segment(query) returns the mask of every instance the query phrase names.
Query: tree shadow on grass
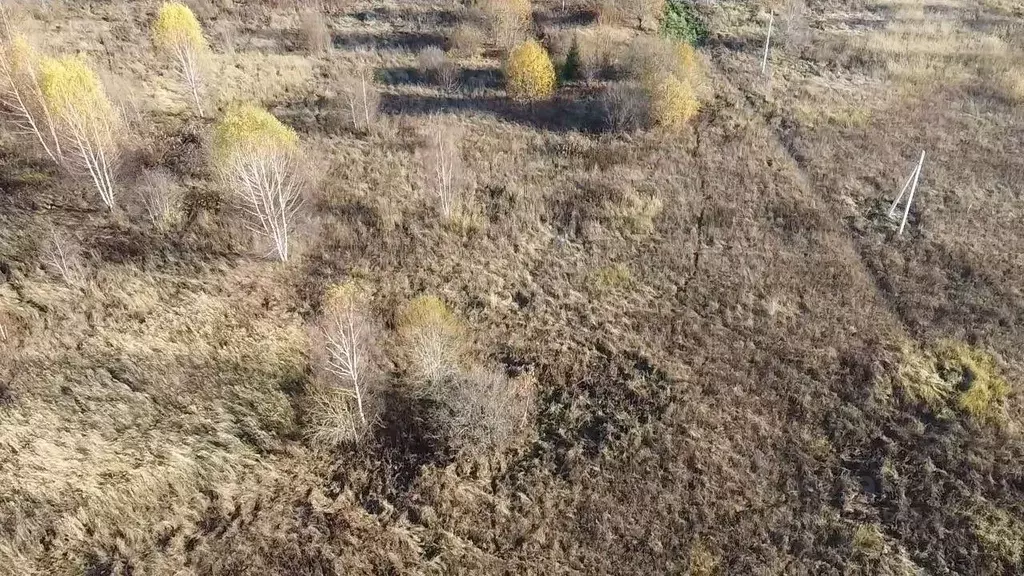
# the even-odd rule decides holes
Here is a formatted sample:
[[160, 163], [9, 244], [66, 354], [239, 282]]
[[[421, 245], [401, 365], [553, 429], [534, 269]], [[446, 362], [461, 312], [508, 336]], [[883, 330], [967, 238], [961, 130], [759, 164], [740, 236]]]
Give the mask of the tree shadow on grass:
[[502, 96], [477, 96], [402, 94], [382, 94], [380, 108], [382, 113], [392, 115], [430, 115], [442, 113], [486, 113], [503, 120], [554, 132], [582, 131], [587, 132], [597, 132], [602, 127], [592, 98], [580, 98], [560, 95], [545, 101], [529, 103], [519, 103]]
[[[396, 67], [380, 68], [375, 71], [375, 80], [380, 84], [393, 86], [410, 85], [429, 85], [433, 83], [426, 73], [415, 66], [394, 66]], [[461, 68], [456, 85], [465, 89], [491, 89], [500, 88], [502, 81], [502, 75], [500, 71], [494, 68]]]
[[420, 12], [413, 12], [408, 9], [397, 9], [386, 6], [378, 6], [355, 13], [353, 17], [363, 23], [369, 23], [374, 22], [395, 24], [408, 22], [414, 19], [418, 25], [430, 27], [446, 27], [453, 26], [459, 22], [459, 16], [454, 10], [441, 8]]
[[544, 27], [583, 27], [588, 26], [597, 22], [597, 14], [593, 9], [581, 6], [571, 7], [564, 11], [557, 9], [536, 11], [534, 14], [535, 19], [539, 26]]
[[443, 34], [432, 32], [393, 32], [386, 34], [358, 33], [335, 34], [332, 39], [333, 47], [341, 49], [404, 49], [416, 52], [428, 46], [437, 46], [443, 48], [445, 43], [445, 38]]

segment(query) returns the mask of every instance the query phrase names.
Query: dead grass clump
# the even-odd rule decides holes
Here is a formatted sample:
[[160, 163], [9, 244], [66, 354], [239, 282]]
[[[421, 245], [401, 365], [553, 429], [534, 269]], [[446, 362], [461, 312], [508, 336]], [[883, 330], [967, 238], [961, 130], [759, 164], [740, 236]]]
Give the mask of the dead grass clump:
[[947, 412], [949, 407], [956, 407], [978, 423], [1002, 421], [1005, 401], [1010, 391], [1010, 386], [1000, 374], [995, 360], [990, 354], [961, 342], [953, 341], [940, 341], [929, 351], [918, 351], [909, 346], [904, 349], [898, 370], [896, 380], [905, 398], [911, 402], [922, 404], [934, 413], [942, 415]]
[[441, 48], [434, 46], [423, 48], [419, 53], [417, 59], [420, 70], [429, 80], [446, 90], [452, 91], [457, 87], [459, 78], [459, 69], [457, 63], [450, 59]]
[[170, 229], [181, 220], [182, 212], [183, 191], [181, 187], [167, 170], [158, 168], [144, 172], [142, 176], [135, 185], [136, 198], [144, 216], [156, 228], [162, 230]]
[[936, 352], [939, 372], [943, 379], [955, 386], [958, 391], [957, 406], [977, 421], [996, 421], [1001, 417], [1003, 405], [1010, 391], [1010, 387], [1006, 380], [999, 374], [995, 359], [989, 354], [960, 342], [946, 341], [939, 344]]
[[878, 526], [874, 524], [862, 524], [857, 526], [850, 544], [854, 555], [866, 558], [879, 558], [885, 551], [885, 543], [884, 538]]
[[473, 58], [479, 56], [482, 52], [486, 39], [485, 33], [478, 25], [467, 22], [459, 24], [449, 32], [447, 39], [448, 48], [455, 56], [465, 58]]
[[325, 55], [332, 45], [332, 35], [324, 15], [321, 11], [314, 9], [304, 9], [300, 15], [299, 36], [303, 45], [310, 55], [320, 56]]
[[1003, 91], [1008, 100], [1017, 103], [1024, 103], [1024, 69], [1013, 67], [1002, 73], [1002, 81]]
[[599, 267], [590, 274], [590, 285], [595, 293], [600, 294], [608, 293], [627, 288], [630, 284], [632, 280], [632, 274], [627, 265], [621, 263]]
[[804, 0], [787, 0], [780, 12], [777, 19], [780, 43], [787, 48], [796, 51], [801, 50], [810, 43], [812, 35], [811, 29], [807, 21], [807, 10]]
[[1021, 566], [1024, 561], [1024, 522], [1014, 515], [991, 505], [985, 505], [978, 510], [970, 514], [971, 525], [975, 536], [981, 544], [984, 552], [990, 561], [990, 565], [994, 568], [1001, 566]]
[[520, 43], [526, 36], [530, 28], [532, 17], [532, 6], [530, 0], [483, 0], [479, 3], [481, 9], [486, 16], [492, 37], [498, 46], [504, 49], [508, 49]]
[[491, 454], [507, 446], [527, 428], [535, 403], [535, 387], [528, 378], [510, 379], [502, 370], [474, 367], [464, 374], [459, 375], [436, 387], [430, 398], [433, 402], [431, 413], [431, 419], [447, 440], [448, 444], [458, 452], [479, 456]]
[[429, 391], [447, 379], [458, 374], [466, 353], [467, 341], [466, 328], [461, 320], [453, 314], [437, 296], [424, 295], [413, 299], [400, 310], [396, 319], [397, 332], [404, 352], [406, 368], [422, 389]]

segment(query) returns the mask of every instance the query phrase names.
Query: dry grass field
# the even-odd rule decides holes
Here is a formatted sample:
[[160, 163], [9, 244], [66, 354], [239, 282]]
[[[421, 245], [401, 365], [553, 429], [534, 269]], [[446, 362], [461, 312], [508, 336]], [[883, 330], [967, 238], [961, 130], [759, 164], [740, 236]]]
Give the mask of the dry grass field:
[[[717, 0], [691, 5], [708, 36], [675, 72], [643, 48], [667, 28], [658, 2], [382, 0], [189, 0], [206, 38], [201, 118], [168, 59], [154, 51], [151, 29], [162, 4], [155, 0], [8, 0], [12, 27], [43, 55], [79, 54], [99, 75], [118, 115], [117, 207], [105, 209], [88, 177], [58, 167], [8, 125], [0, 139], [0, 575], [327, 575], [370, 574], [1010, 575], [1024, 573], [1024, 6], [1009, 0]], [[290, 224], [291, 255], [283, 263], [247, 230], [216, 150], [221, 120], [239, 100], [264, 108], [296, 135], [303, 201]], [[574, 39], [581, 68], [549, 97], [510, 99], [503, 60], [511, 45], [531, 36], [543, 44], [564, 76]], [[360, 365], [359, 377], [324, 345], [326, 318], [350, 319], [337, 302], [358, 303]], [[905, 233], [886, 213], [923, 150], [927, 153]], [[653, 91], [651, 127], [608, 102], [634, 103], [646, 86], [684, 86], [686, 92]], [[677, 93], [700, 100], [699, 112], [664, 117]], [[762, 74], [764, 38], [773, 13], [773, 43]], [[690, 79], [667, 85], [655, 73]]]

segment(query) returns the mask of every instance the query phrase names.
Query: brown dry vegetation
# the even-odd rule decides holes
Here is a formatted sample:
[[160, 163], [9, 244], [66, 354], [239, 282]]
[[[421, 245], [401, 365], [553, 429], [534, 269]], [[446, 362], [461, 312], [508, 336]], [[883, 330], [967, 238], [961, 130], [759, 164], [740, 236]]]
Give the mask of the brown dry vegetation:
[[[7, 131], [0, 146], [0, 571], [1, 575], [684, 574], [1019, 574], [1024, 572], [1024, 411], [1024, 255], [1024, 12], [1006, 0], [825, 0], [804, 2], [791, 44], [771, 52], [768, 76], [760, 73], [768, 13], [792, 2], [699, 2], [711, 36], [698, 53], [706, 68], [700, 114], [676, 130], [609, 131], [600, 104], [606, 91], [629, 87], [627, 45], [651, 26], [602, 16], [600, 2], [533, 0], [527, 24], [481, 35], [508, 22], [441, 0], [315, 2], [200, 0], [190, 2], [211, 40], [207, 119], [194, 119], [178, 80], [158, 67], [145, 39], [159, 2], [27, 2], [17, 27], [44, 53], [80, 53], [97, 69], [131, 87], [132, 130], [119, 177], [128, 207], [103, 211], [83, 180], [52, 167]], [[315, 173], [289, 263], [259, 258], [210, 166], [210, 129], [230, 102], [243, 98], [263, 106], [298, 133]], [[320, 373], [312, 330], [324, 316], [327, 288], [354, 281], [366, 289], [360, 313], [374, 320], [373, 421], [356, 442], [332, 426], [352, 412]], [[501, 72], [505, 45], [522, 36], [578, 38], [586, 82], [566, 83], [544, 102], [516, 103], [507, 98]], [[459, 135], [459, 217], [442, 219], [423, 167], [439, 125]], [[907, 231], [900, 237], [885, 212], [922, 149], [928, 154]], [[417, 354], [431, 325], [449, 341], [446, 369], [428, 387]], [[448, 86], [424, 76], [417, 56], [430, 47], [447, 48], [460, 77]], [[54, 237], [74, 255], [72, 279], [53, 266]], [[417, 301], [434, 311], [410, 324]]]

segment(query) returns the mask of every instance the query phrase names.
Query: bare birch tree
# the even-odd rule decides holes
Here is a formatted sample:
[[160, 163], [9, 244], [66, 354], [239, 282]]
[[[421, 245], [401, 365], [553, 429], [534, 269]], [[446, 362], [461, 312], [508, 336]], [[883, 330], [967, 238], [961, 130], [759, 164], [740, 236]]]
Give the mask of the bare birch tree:
[[357, 69], [354, 73], [342, 75], [339, 79], [339, 95], [343, 112], [347, 117], [347, 121], [354, 130], [359, 131], [370, 132], [377, 119], [380, 100], [379, 91], [373, 82], [371, 69], [365, 66]]
[[325, 352], [324, 369], [333, 376], [338, 387], [352, 398], [360, 429], [365, 430], [371, 423], [370, 407], [368, 399], [372, 376], [372, 324], [365, 312], [365, 301], [359, 289], [351, 284], [336, 287], [329, 292], [326, 310], [320, 326]]
[[215, 161], [223, 179], [246, 216], [246, 227], [258, 237], [267, 240], [271, 245], [269, 252], [283, 262], [289, 259], [291, 237], [296, 218], [302, 204], [305, 187], [305, 179], [299, 155], [297, 133], [282, 124], [267, 111], [251, 105], [240, 105], [229, 110], [215, 128], [214, 143]]
[[166, 2], [161, 7], [153, 27], [153, 37], [156, 48], [171, 57], [174, 61], [180, 78], [191, 94], [196, 112], [201, 118], [204, 114], [200, 96], [203, 78], [202, 73], [204, 63], [209, 51], [209, 47], [203, 35], [201, 26], [189, 7], [179, 2]]
[[15, 134], [26, 136], [37, 141], [48, 157], [58, 165], [62, 165], [64, 160], [55, 124], [41, 90], [38, 72], [39, 58], [26, 39], [13, 30], [10, 8], [4, 3], [0, 3], [0, 103]]
[[462, 155], [459, 146], [461, 135], [457, 129], [436, 123], [428, 134], [428, 146], [424, 156], [424, 168], [427, 187], [437, 199], [440, 212], [445, 219], [449, 219], [455, 215], [461, 206], [462, 201], [463, 169]]
[[63, 150], [66, 165], [89, 175], [105, 206], [112, 211], [115, 207], [114, 169], [120, 153], [117, 132], [121, 121], [107, 97], [97, 76], [80, 57], [66, 57], [58, 59], [44, 59], [40, 66], [41, 89], [43, 100], [52, 112], [59, 138], [64, 141]]

